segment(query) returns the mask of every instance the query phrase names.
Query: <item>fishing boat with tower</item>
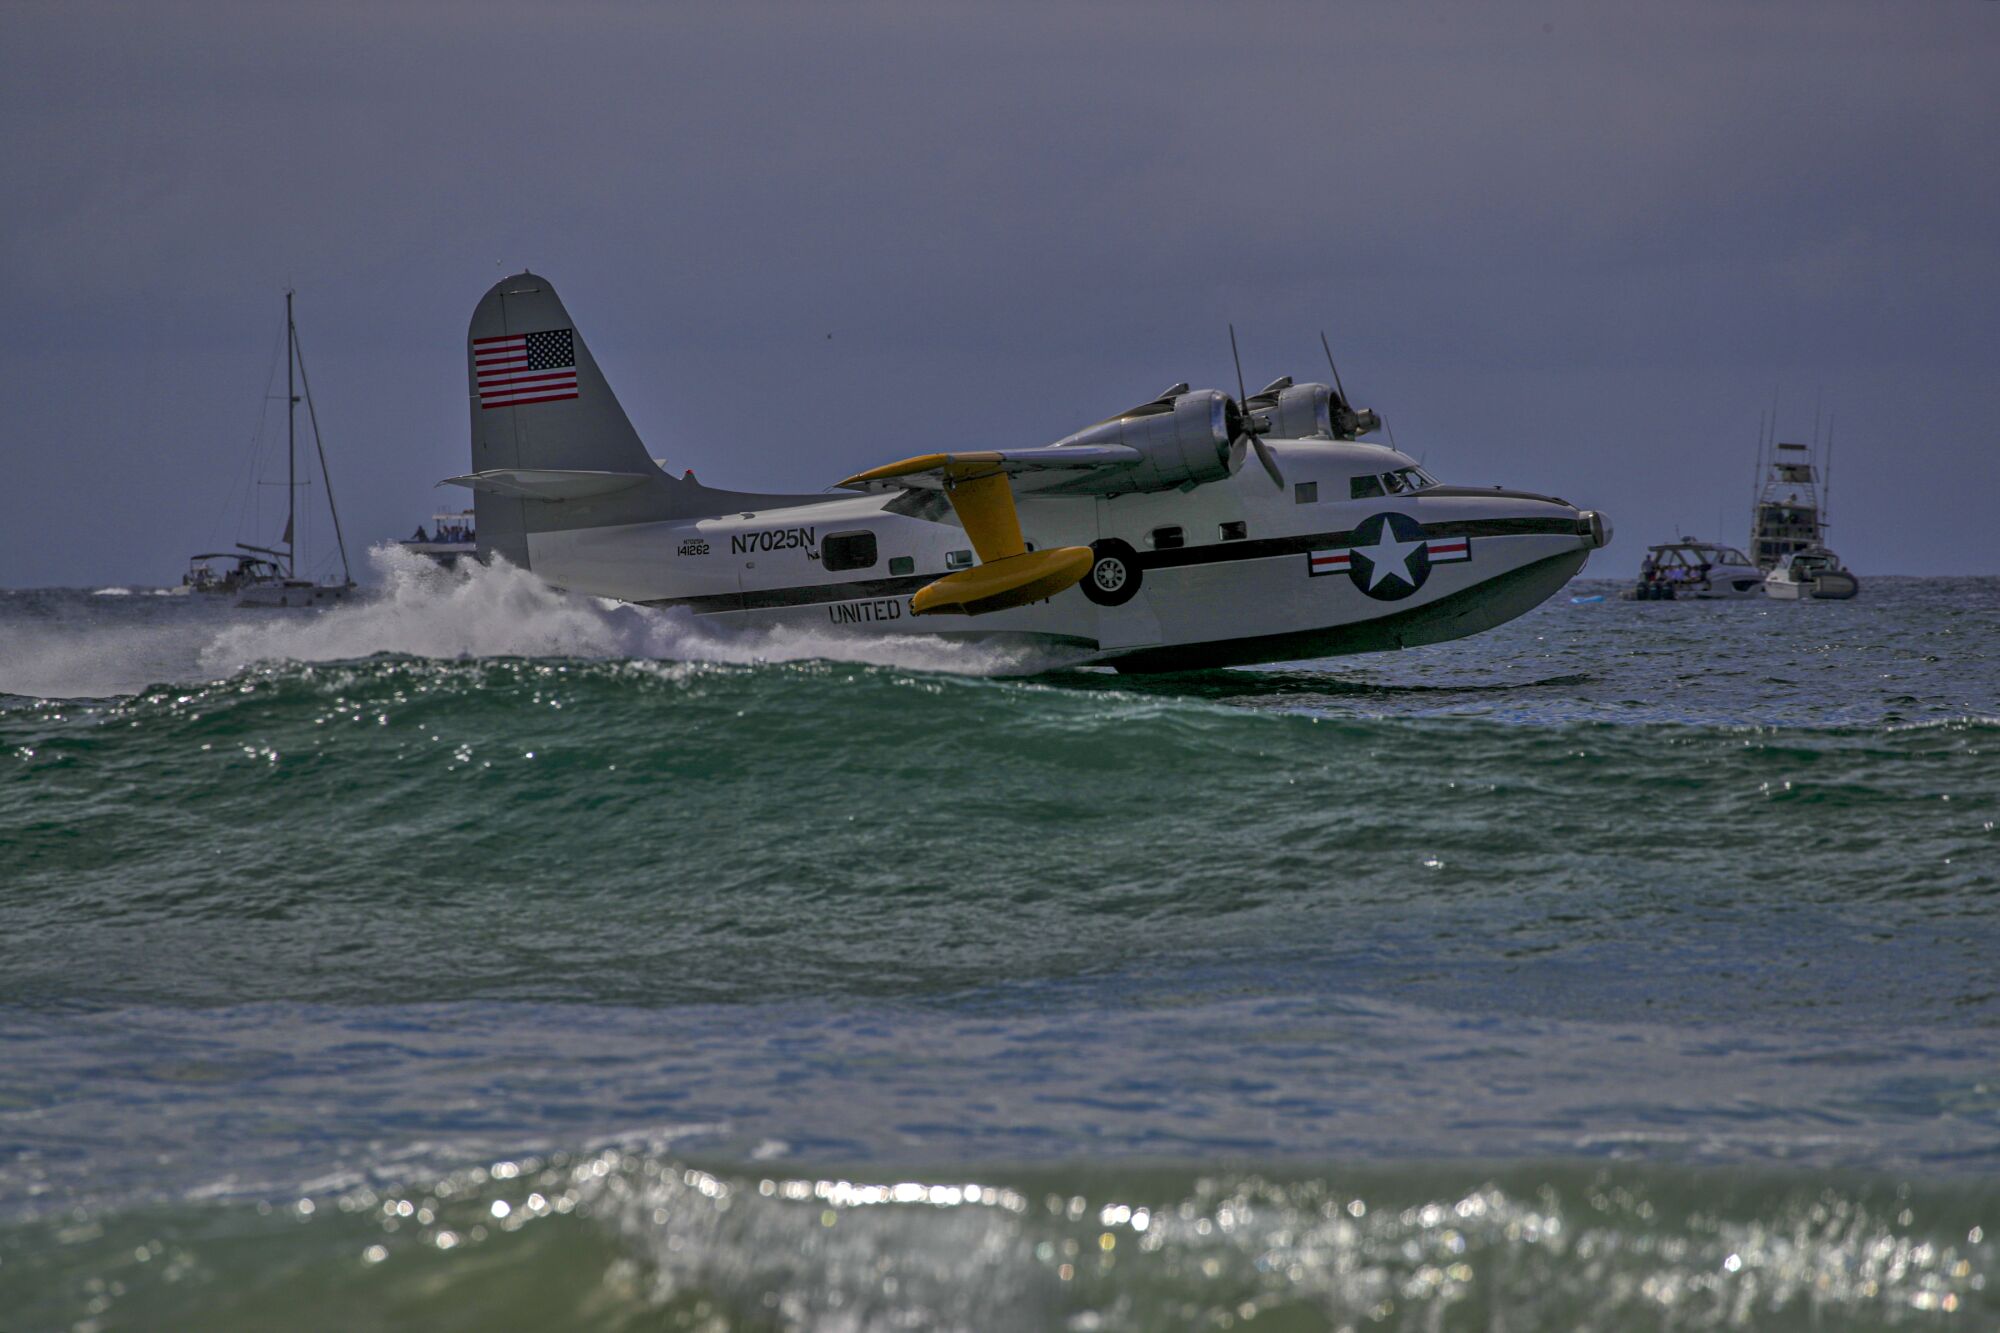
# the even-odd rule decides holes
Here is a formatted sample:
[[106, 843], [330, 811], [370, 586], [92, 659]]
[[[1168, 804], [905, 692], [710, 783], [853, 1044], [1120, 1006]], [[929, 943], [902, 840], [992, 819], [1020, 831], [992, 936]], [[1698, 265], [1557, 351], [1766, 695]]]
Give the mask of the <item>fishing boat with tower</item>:
[[[320, 608], [346, 601], [358, 586], [352, 578], [312, 396], [294, 319], [294, 291], [286, 290], [286, 520], [282, 535], [275, 546], [261, 546], [238, 541], [234, 551], [203, 553], [192, 557], [182, 585], [191, 593], [230, 597], [243, 608]], [[298, 491], [303, 484], [298, 477], [297, 407], [303, 399], [308, 411], [308, 420], [333, 530], [339, 565], [338, 580], [299, 574], [302, 563], [310, 571], [311, 563], [304, 561], [298, 536]]]
[[1830, 421], [1825, 441], [1825, 470], [1819, 464], [1820, 434], [1816, 417], [1812, 444], [1776, 441], [1775, 410], [1759, 436], [1758, 469], [1759, 487], [1753, 507], [1750, 554], [1757, 567], [1765, 572], [1764, 593], [1777, 600], [1844, 600], [1857, 596], [1860, 583], [1825, 543], [1833, 438]]

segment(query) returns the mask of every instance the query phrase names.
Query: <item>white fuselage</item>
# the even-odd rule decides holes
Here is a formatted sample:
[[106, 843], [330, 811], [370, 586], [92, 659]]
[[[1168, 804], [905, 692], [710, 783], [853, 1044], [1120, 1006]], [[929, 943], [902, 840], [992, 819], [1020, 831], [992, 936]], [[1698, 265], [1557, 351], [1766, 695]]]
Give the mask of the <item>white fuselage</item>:
[[978, 637], [1072, 649], [1080, 661], [1108, 661], [1133, 669], [1164, 669], [1313, 657], [1450, 639], [1514, 618], [1558, 590], [1607, 537], [1601, 521], [1561, 501], [1514, 492], [1447, 487], [1353, 498], [1414, 463], [1394, 450], [1358, 441], [1271, 441], [1287, 484], [1280, 490], [1256, 464], [1192, 489], [1104, 496], [1017, 493], [1021, 530], [1032, 547], [1093, 546], [1102, 554], [1083, 584], [1031, 605], [978, 616], [912, 616], [909, 598], [922, 586], [973, 561], [971, 543], [941, 494], [866, 494], [702, 518], [530, 533], [529, 564], [543, 579], [568, 589], [643, 604], [680, 605], [739, 625]]

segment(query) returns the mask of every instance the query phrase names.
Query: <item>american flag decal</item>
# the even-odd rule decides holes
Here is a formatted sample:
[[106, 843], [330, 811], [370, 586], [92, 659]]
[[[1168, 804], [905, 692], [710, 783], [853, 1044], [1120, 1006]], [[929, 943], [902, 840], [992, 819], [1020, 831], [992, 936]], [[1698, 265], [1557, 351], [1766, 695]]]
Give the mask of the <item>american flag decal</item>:
[[483, 409], [521, 405], [578, 398], [574, 334], [572, 328], [473, 339], [472, 346], [477, 391]]

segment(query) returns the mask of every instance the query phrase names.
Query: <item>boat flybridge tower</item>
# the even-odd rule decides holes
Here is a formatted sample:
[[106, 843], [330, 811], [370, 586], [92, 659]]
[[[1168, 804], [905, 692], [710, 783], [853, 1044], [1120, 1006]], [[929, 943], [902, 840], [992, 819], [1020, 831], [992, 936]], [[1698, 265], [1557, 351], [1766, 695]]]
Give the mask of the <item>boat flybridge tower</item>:
[[[1796, 552], [1824, 546], [1826, 516], [1823, 492], [1827, 483], [1815, 464], [1814, 447], [1802, 443], [1778, 442], [1760, 448], [1760, 489], [1753, 508], [1750, 555], [1758, 568], [1767, 572], [1785, 564]], [[1827, 449], [1830, 468], [1831, 433], [1829, 429]]]

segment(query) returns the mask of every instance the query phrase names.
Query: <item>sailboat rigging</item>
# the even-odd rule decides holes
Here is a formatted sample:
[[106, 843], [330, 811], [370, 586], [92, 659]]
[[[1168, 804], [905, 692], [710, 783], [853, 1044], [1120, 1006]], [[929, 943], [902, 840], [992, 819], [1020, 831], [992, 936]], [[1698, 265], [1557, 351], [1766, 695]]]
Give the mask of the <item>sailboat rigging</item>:
[[[324, 607], [346, 600], [357, 586], [352, 578], [316, 412], [294, 318], [294, 291], [286, 290], [286, 472], [287, 516], [283, 534], [276, 546], [260, 546], [238, 541], [236, 552], [213, 552], [194, 556], [183, 582], [193, 592], [233, 595], [237, 606], [252, 608]], [[339, 581], [324, 581], [299, 575], [297, 528], [297, 444], [296, 413], [302, 389], [341, 564]], [[232, 568], [219, 568], [222, 561], [234, 561]]]

